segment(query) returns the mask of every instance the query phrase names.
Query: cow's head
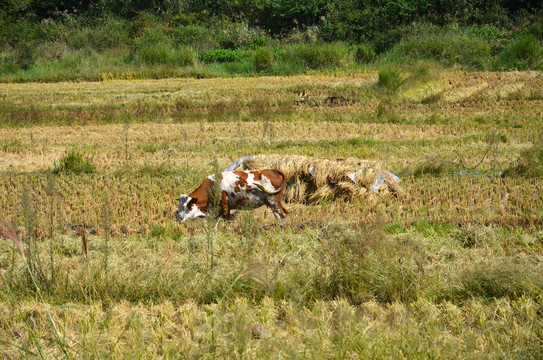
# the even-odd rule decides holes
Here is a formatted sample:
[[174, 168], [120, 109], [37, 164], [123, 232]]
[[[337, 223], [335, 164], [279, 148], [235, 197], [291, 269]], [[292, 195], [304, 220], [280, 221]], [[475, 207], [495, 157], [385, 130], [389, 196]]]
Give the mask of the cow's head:
[[181, 195], [179, 199], [178, 211], [176, 213], [176, 219], [179, 221], [184, 222], [188, 220], [192, 220], [198, 218], [202, 218], [207, 215], [201, 211], [196, 204], [197, 200], [196, 198], [192, 198], [187, 195]]

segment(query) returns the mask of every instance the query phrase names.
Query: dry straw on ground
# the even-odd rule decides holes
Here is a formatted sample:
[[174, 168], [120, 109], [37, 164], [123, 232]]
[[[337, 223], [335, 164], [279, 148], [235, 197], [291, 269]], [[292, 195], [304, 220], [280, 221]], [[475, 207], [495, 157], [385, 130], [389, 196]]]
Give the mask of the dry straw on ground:
[[[331, 199], [347, 199], [355, 197], [364, 197], [374, 193], [371, 189], [381, 173], [386, 178], [378, 192], [379, 195], [393, 195], [404, 194], [403, 190], [387, 171], [382, 168], [379, 162], [352, 158], [321, 159], [298, 155], [256, 155], [242, 164], [245, 169], [260, 169], [271, 168], [278, 169], [284, 172], [287, 179], [287, 184], [283, 198], [288, 202], [313, 203]], [[354, 172], [354, 181], [347, 175]]]

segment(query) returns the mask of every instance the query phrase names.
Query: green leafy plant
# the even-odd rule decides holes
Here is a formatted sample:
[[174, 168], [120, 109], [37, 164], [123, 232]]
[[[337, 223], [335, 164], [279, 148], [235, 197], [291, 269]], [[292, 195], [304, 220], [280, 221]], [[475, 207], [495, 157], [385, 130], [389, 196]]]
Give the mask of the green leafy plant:
[[51, 173], [58, 174], [62, 173], [85, 174], [90, 174], [95, 172], [95, 167], [91, 161], [76, 150], [73, 150], [66, 153], [58, 162], [59, 163], [55, 162], [54, 167]]
[[210, 50], [203, 52], [201, 56], [201, 60], [206, 63], [219, 62], [232, 62], [240, 60], [242, 58], [242, 54], [239, 50], [223, 49], [213, 49], [215, 50]]

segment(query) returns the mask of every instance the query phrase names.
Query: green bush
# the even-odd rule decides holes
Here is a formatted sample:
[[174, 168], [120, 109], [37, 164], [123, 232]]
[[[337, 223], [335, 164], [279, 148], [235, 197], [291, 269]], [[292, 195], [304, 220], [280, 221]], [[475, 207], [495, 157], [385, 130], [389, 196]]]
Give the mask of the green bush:
[[50, 61], [58, 61], [62, 60], [68, 56], [71, 52], [71, 51], [67, 44], [63, 42], [59, 41], [48, 41], [38, 45], [36, 49], [36, 54], [38, 58], [43, 60]]
[[526, 28], [527, 33], [532, 35], [536, 37], [539, 41], [543, 41], [543, 14], [540, 13], [540, 15], [534, 19], [530, 25]]
[[82, 50], [80, 51], [75, 51], [67, 55], [61, 60], [59, 62], [64, 69], [77, 72], [84, 70], [90, 69], [100, 61], [99, 55], [91, 49], [87, 51]]
[[35, 64], [36, 60], [36, 55], [35, 44], [24, 42], [18, 45], [18, 50], [15, 57], [15, 63], [17, 67], [21, 69], [26, 70], [30, 68]]
[[344, 44], [340, 43], [334, 43], [330, 44], [316, 45], [310, 44], [296, 44], [285, 47], [283, 58], [288, 62], [296, 64], [302, 68], [309, 69], [320, 69], [334, 67], [338, 67], [344, 65], [348, 62], [349, 56], [348, 47]]
[[513, 33], [512, 31], [498, 26], [485, 24], [486, 25], [474, 25], [466, 27], [464, 30], [468, 35], [474, 37], [479, 38], [487, 42], [490, 48], [492, 55], [495, 55], [502, 51], [505, 45], [510, 42], [512, 37]]
[[152, 27], [144, 30], [141, 36], [135, 39], [131, 54], [132, 60], [137, 63], [148, 65], [173, 65], [184, 66], [193, 65], [195, 55], [193, 50], [188, 47], [175, 47], [170, 37], [160, 28]]
[[70, 151], [61, 158], [57, 164], [55, 161], [54, 167], [52, 171], [55, 174], [63, 173], [86, 174], [90, 174], [95, 172], [95, 167], [89, 159], [83, 156], [80, 152], [76, 151]]
[[18, 67], [15, 61], [15, 52], [13, 51], [4, 51], [0, 52], [0, 74], [9, 74], [14, 72], [18, 70]]
[[211, 29], [205, 27], [201, 25], [182, 25], [174, 28], [172, 36], [176, 44], [180, 45], [191, 46], [199, 50], [203, 51], [212, 49], [216, 48], [220, 45], [216, 40], [215, 31]]
[[266, 37], [262, 36], [258, 36], [252, 40], [247, 44], [247, 48], [252, 49], [257, 49], [257, 48], [265, 46], [268, 42], [268, 40]]
[[272, 69], [273, 65], [273, 52], [269, 48], [261, 47], [254, 52], [253, 59], [253, 65], [257, 72], [268, 71]]
[[254, 42], [258, 43], [263, 36], [263, 32], [257, 28], [253, 27], [249, 27], [247, 23], [243, 22], [230, 22], [226, 21], [219, 24], [218, 29], [219, 29], [216, 33], [216, 37], [220, 47], [224, 49], [236, 49], [246, 47]]
[[542, 58], [543, 54], [543, 48], [537, 39], [532, 35], [527, 35], [519, 38], [508, 45], [500, 54], [496, 62], [496, 68], [501, 69], [516, 69], [523, 70], [542, 66], [543, 64]]
[[379, 31], [374, 34], [371, 42], [377, 54], [382, 54], [388, 51], [406, 37], [406, 30], [411, 30], [407, 27], [407, 28], [404, 26], [387, 29], [388, 30]]
[[[451, 9], [484, 9], [478, 6], [458, 5], [437, 11], [446, 17], [440, 19], [424, 16], [433, 5], [412, 4], [398, 13], [399, 5], [391, 3], [382, 6], [341, 1], [328, 10], [313, 1], [293, 8], [291, 3], [266, 1], [262, 4], [212, 5], [202, 3], [198, 6], [187, 4], [183, 6], [157, 5], [152, 10], [142, 3], [136, 6], [123, 0], [113, 7], [105, 4], [76, 13], [71, 7], [61, 15], [29, 15], [38, 10], [27, 4], [21, 7], [28, 16], [21, 16], [16, 12], [0, 12], [0, 72], [5, 77], [17, 77], [21, 82], [25, 79], [71, 79], [79, 77], [83, 68], [90, 78], [99, 78], [102, 72], [139, 71], [138, 66], [155, 67], [153, 77], [167, 76], [162, 69], [195, 64], [197, 52], [205, 63], [228, 63], [233, 65], [214, 67], [227, 72], [239, 70], [244, 74], [252, 67], [253, 71], [274, 74], [295, 74], [309, 70], [347, 68], [351, 65], [375, 62], [378, 55], [381, 64], [413, 64], [420, 60], [434, 61], [447, 67], [459, 65], [473, 69], [543, 69], [543, 27], [540, 13], [524, 13], [518, 18], [500, 10], [500, 4], [486, 8], [485, 13], [469, 19]], [[306, 13], [312, 9], [327, 13], [324, 17]], [[286, 14], [269, 12], [287, 8]], [[265, 22], [256, 18], [266, 13]], [[218, 16], [218, 7], [227, 12]], [[243, 15], [233, 15], [236, 7]], [[122, 9], [121, 2], [132, 10]], [[336, 40], [349, 42], [325, 43]], [[279, 20], [281, 25], [271, 23]], [[271, 34], [280, 36], [272, 39]]]
[[374, 61], [376, 57], [376, 55], [375, 51], [372, 46], [368, 45], [360, 45], [356, 47], [355, 52], [355, 57], [358, 63], [368, 63]]
[[175, 55], [174, 50], [171, 46], [165, 43], [159, 43], [154, 45], [143, 46], [137, 50], [135, 56], [136, 62], [148, 65], [152, 65], [171, 64], [174, 60]]
[[60, 36], [65, 39], [66, 43], [71, 47], [75, 49], [92, 49], [96, 51], [101, 51], [116, 47], [122, 44], [127, 44], [129, 32], [128, 23], [122, 20], [117, 19], [111, 16], [94, 19], [94, 24], [85, 25], [85, 22], [80, 23], [75, 21], [63, 26], [62, 32]]
[[219, 62], [232, 62], [240, 60], [242, 58], [242, 54], [239, 50], [223, 49], [215, 49], [213, 50], [209, 50], [204, 52], [201, 56], [201, 60], [206, 63]]
[[281, 61], [277, 61], [274, 65], [272, 69], [272, 74], [276, 76], [288, 76], [296, 74], [300, 71], [301, 71], [300, 67], [296, 64], [295, 64], [288, 62]]
[[420, 35], [402, 40], [384, 55], [384, 62], [404, 63], [407, 58], [413, 61], [417, 59], [429, 59], [434, 60], [446, 66], [462, 65], [469, 68], [482, 69], [486, 69], [490, 61], [490, 48], [486, 41], [480, 38], [453, 31], [448, 32], [436, 32]]

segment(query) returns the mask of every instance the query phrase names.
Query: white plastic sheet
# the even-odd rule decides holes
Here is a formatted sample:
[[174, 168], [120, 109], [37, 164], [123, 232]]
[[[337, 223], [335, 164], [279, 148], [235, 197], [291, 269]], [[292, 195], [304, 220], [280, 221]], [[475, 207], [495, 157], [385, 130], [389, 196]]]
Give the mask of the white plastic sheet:
[[252, 156], [242, 156], [235, 162], [230, 165], [225, 171], [232, 171], [234, 170], [241, 165], [242, 165], [245, 160], [249, 160], [252, 159]]

